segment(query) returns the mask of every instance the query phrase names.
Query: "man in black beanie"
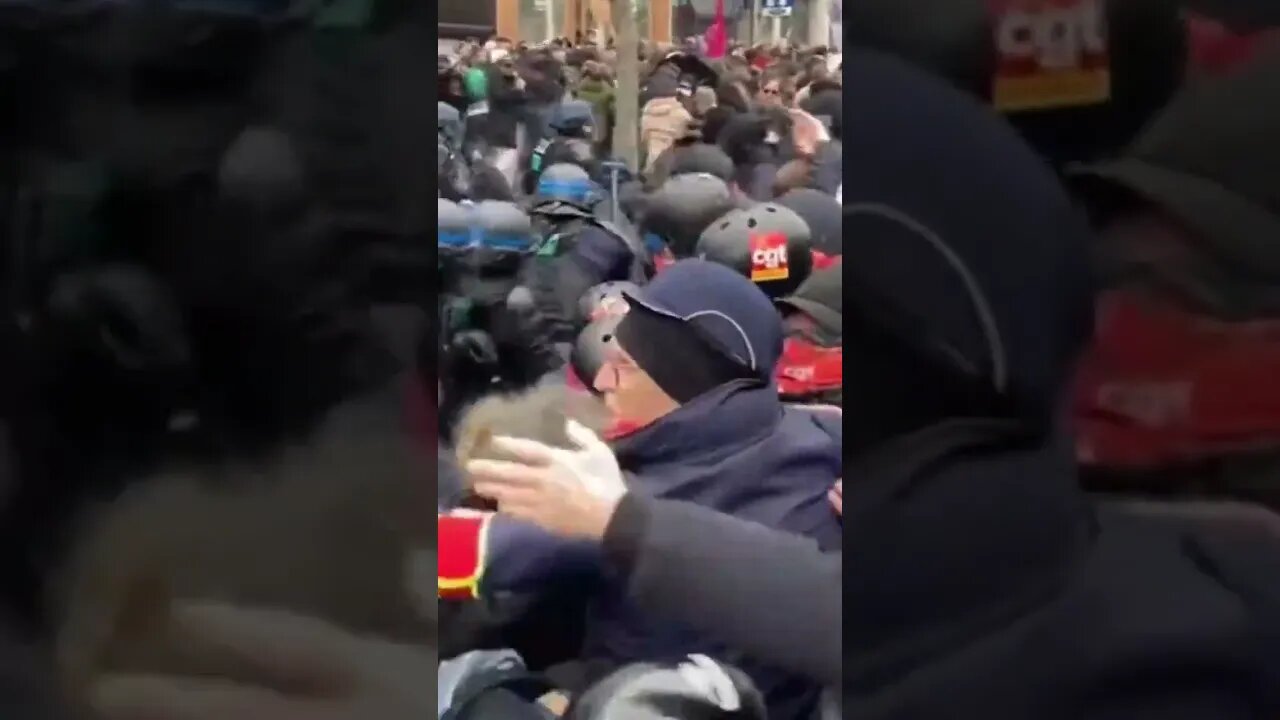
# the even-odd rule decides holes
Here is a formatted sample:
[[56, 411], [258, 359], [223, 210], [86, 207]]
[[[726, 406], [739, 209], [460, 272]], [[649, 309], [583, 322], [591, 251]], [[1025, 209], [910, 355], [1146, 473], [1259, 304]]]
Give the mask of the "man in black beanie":
[[[751, 281], [727, 267], [697, 259], [676, 262], [639, 291], [624, 294], [629, 307], [614, 331], [601, 338], [603, 360], [593, 376], [581, 378], [597, 391], [614, 417], [611, 444], [630, 485], [648, 496], [681, 499], [809, 539], [817, 548], [834, 549], [842, 544], [841, 522], [826, 501], [827, 491], [842, 472], [840, 421], [782, 405], [773, 379], [783, 344], [782, 320], [770, 300]], [[626, 599], [627, 593], [608, 573], [601, 573], [599, 589], [590, 599], [583, 656], [588, 681], [596, 681], [625, 665], [701, 653], [738, 665], [758, 685], [769, 707], [769, 717], [787, 720], [813, 717], [821, 688], [810, 680], [746, 658], [735, 648], [648, 614]], [[479, 570], [481, 592], [488, 596], [581, 572], [586, 561], [579, 545], [539, 533], [499, 514], [489, 522], [485, 567]]]
[[596, 388], [601, 390], [611, 411], [624, 422], [648, 425], [708, 392], [734, 381], [750, 382], [751, 374], [749, 370], [720, 352], [692, 326], [678, 319], [641, 310], [628, 313], [616, 329], [615, 342], [607, 356], [607, 371], [596, 377]]

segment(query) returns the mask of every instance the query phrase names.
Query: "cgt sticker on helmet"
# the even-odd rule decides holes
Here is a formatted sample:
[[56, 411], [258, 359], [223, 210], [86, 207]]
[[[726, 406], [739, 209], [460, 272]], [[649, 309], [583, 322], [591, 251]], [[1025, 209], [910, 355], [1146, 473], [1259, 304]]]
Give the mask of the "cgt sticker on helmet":
[[787, 237], [782, 233], [753, 234], [750, 238], [751, 262], [750, 280], [757, 283], [784, 280], [790, 276], [787, 246]]
[[1094, 105], [1108, 101], [1111, 96], [1111, 58], [1104, 0], [987, 0], [991, 15], [997, 61], [993, 82], [992, 99], [997, 109], [1004, 112], [1014, 112]]

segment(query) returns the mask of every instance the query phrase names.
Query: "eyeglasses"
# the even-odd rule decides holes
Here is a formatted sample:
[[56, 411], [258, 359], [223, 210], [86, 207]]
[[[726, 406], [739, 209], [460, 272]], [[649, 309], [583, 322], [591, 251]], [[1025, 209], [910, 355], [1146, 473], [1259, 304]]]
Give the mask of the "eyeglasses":
[[604, 360], [600, 368], [600, 372], [608, 371], [611, 375], [610, 379], [612, 387], [617, 387], [623, 377], [640, 372], [640, 368], [614, 343], [612, 337], [606, 336], [604, 340], [606, 344]]

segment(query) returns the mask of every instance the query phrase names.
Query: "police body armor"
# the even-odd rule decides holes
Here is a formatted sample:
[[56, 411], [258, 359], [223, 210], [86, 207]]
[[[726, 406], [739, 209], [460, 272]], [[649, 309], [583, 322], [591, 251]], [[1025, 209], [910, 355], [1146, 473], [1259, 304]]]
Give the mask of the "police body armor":
[[440, 323], [441, 333], [440, 352], [444, 390], [441, 405], [441, 427], [449, 427], [463, 408], [489, 392], [521, 390], [560, 364], [560, 358], [538, 340], [538, 333], [531, 327], [532, 301], [520, 283], [522, 271], [535, 244], [528, 216], [514, 203], [494, 201], [458, 205], [442, 200], [438, 202], [438, 250], [440, 258]]
[[601, 217], [599, 213], [560, 201], [554, 201], [534, 206], [529, 213], [535, 218], [535, 227], [542, 239], [538, 254], [543, 258], [561, 257], [573, 251], [578, 234], [585, 228], [594, 227], [621, 241], [632, 253], [635, 260], [628, 277], [622, 279], [634, 282], [643, 282], [652, 275], [652, 262], [647, 249], [632, 229]]

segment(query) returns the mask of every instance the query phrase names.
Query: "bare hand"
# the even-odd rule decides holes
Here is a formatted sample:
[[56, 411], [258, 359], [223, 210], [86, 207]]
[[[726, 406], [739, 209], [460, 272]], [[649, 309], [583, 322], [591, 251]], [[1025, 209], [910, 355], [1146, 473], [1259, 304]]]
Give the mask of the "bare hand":
[[820, 145], [829, 140], [829, 134], [823, 124], [811, 114], [799, 109], [791, 109], [790, 114], [792, 121], [792, 138], [795, 149], [801, 156], [812, 158], [817, 154]]
[[493, 445], [515, 458], [516, 462], [476, 460], [466, 465], [476, 493], [497, 501], [500, 512], [531, 522], [551, 532], [570, 537], [601, 538], [618, 504], [626, 491], [621, 472], [610, 448], [588, 429], [570, 420], [567, 425], [567, 434], [578, 446], [578, 450], [565, 450], [534, 441], [503, 437], [493, 438]]
[[[436, 667], [435, 656], [424, 649], [353, 635], [328, 623], [281, 611], [254, 610], [212, 603], [182, 605], [175, 613], [175, 627], [184, 642], [214, 665], [226, 664], [226, 678], [149, 675], [115, 675], [100, 680], [91, 692], [92, 705], [105, 720], [389, 720], [420, 720], [429, 716], [435, 704], [432, 677]], [[232, 678], [246, 667], [252, 668], [254, 679]]]
[[838, 514], [842, 516], [842, 481], [837, 481], [828, 494], [828, 499], [831, 504]]

